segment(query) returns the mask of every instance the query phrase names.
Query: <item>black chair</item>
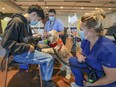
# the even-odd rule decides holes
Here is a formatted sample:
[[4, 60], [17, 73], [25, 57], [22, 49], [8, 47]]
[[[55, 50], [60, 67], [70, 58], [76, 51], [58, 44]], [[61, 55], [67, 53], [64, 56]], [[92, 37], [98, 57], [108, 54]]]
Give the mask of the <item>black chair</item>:
[[64, 45], [66, 44], [67, 30], [69, 28], [64, 28], [64, 34], [60, 36], [62, 40]]
[[[5, 55], [1, 63], [2, 69], [1, 67], [1, 71], [5, 71], [5, 76], [4, 83], [4, 87], [6, 87], [7, 79], [8, 70], [9, 66], [9, 60], [11, 59], [12, 61], [11, 54], [8, 50], [7, 50]], [[41, 67], [40, 69], [40, 64], [38, 64], [39, 72], [40, 80], [40, 84], [41, 86], [39, 87], [43, 87], [42, 82], [41, 69], [40, 71]], [[13, 65], [20, 65], [25, 63], [20, 63], [13, 60], [14, 61], [10, 63]], [[3, 69], [3, 64], [5, 60], [5, 67]]]
[[116, 33], [113, 33], [113, 36], [115, 40], [114, 42], [116, 45]]
[[109, 27], [109, 29], [107, 31], [106, 35], [111, 36], [113, 36], [113, 33], [116, 33], [116, 26], [113, 26]]

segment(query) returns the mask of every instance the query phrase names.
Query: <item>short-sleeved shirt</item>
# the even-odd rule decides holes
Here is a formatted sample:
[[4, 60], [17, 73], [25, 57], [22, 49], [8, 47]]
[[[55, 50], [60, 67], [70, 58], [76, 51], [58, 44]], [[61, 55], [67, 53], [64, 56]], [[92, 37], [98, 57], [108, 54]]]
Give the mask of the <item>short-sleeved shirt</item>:
[[84, 54], [87, 58], [87, 61], [92, 60], [95, 62], [101, 63], [100, 64], [110, 68], [116, 68], [116, 52], [115, 54], [116, 50], [116, 46], [112, 41], [107, 38], [103, 36], [104, 37], [100, 37], [94, 45], [92, 49], [90, 51], [90, 42], [87, 40], [83, 40], [81, 45], [83, 56]]
[[48, 20], [45, 25], [45, 29], [47, 33], [48, 32], [52, 30], [56, 30], [57, 32], [64, 31], [64, 26], [61, 20], [57, 19], [55, 19], [55, 20], [52, 24], [52, 22]]
[[90, 51], [90, 42], [87, 40], [83, 40], [81, 46], [82, 50], [82, 54], [86, 56], [86, 61], [89, 65], [90, 63], [90, 66], [98, 70], [104, 71], [103, 70], [102, 66], [104, 66], [110, 68], [116, 68], [116, 44], [115, 44], [110, 40], [107, 38], [103, 36], [101, 37], [99, 37], [99, 38], [95, 44], [94, 45], [92, 49]]

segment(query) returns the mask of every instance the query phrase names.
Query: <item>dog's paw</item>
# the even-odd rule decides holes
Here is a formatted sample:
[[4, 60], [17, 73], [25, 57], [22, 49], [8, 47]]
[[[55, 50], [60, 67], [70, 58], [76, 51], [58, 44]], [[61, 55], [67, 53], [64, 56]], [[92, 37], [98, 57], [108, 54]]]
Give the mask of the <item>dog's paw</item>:
[[54, 53], [52, 48], [44, 48], [40, 51], [47, 53]]
[[71, 74], [68, 74], [64, 77], [69, 80], [70, 78], [71, 80]]
[[43, 49], [40, 51], [47, 53], [48, 53], [48, 50], [47, 49]]

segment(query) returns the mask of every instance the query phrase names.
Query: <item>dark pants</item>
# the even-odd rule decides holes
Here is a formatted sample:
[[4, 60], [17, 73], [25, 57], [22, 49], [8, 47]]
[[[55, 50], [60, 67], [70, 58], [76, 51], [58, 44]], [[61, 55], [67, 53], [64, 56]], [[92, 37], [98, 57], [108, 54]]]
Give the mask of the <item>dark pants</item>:
[[61, 39], [64, 45], [66, 44], [66, 35], [64, 35], [60, 36]]

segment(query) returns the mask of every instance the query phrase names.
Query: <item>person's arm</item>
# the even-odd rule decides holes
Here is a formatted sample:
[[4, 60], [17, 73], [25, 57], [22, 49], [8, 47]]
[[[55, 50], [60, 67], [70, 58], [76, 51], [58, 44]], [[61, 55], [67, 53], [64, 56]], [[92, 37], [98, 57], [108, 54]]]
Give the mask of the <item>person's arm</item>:
[[105, 73], [105, 76], [99, 79], [95, 82], [90, 84], [91, 83], [87, 83], [86, 86], [90, 86], [88, 85], [93, 86], [97, 86], [106, 85], [112, 83], [116, 81], [116, 61], [115, 63], [116, 59], [116, 53], [115, 55], [116, 50], [114, 45], [110, 44], [109, 44], [105, 46], [104, 44], [104, 49], [102, 49], [102, 51], [100, 55], [104, 55], [102, 56], [101, 57], [99, 63], [102, 65], [104, 73]]
[[30, 53], [34, 51], [35, 50], [34, 46], [30, 45], [28, 53], [29, 51]]
[[63, 35], [64, 33], [64, 31], [62, 31], [58, 32], [59, 35]]
[[36, 34], [31, 35], [35, 38], [38, 37], [42, 36], [41, 35], [36, 33]]
[[85, 41], [83, 41], [82, 40], [81, 45], [80, 47], [77, 47], [77, 51], [76, 56], [78, 60], [80, 63], [85, 62], [86, 57], [84, 55], [83, 57], [82, 50], [85, 46]]
[[86, 57], [82, 55], [82, 54], [81, 50], [76, 53], [77, 58], [80, 63], [85, 62]]
[[105, 72], [105, 76], [102, 78], [93, 83], [91, 83], [85, 82], [85, 86], [97, 86], [106, 85], [112, 83], [116, 81], [116, 68], [110, 68], [103, 66], [104, 72]]
[[21, 25], [22, 27], [21, 23], [14, 20], [10, 21], [12, 22], [9, 22], [6, 28], [2, 39], [1, 46], [6, 49], [9, 50], [10, 50], [10, 52], [14, 54], [15, 53], [16, 54], [20, 54], [28, 51], [30, 48], [29, 44], [27, 44], [23, 42], [18, 42], [20, 33], [21, 31], [22, 33], [21, 29], [22, 29]]
[[64, 35], [64, 26], [61, 20], [59, 20], [58, 23], [58, 31], [59, 35]]

